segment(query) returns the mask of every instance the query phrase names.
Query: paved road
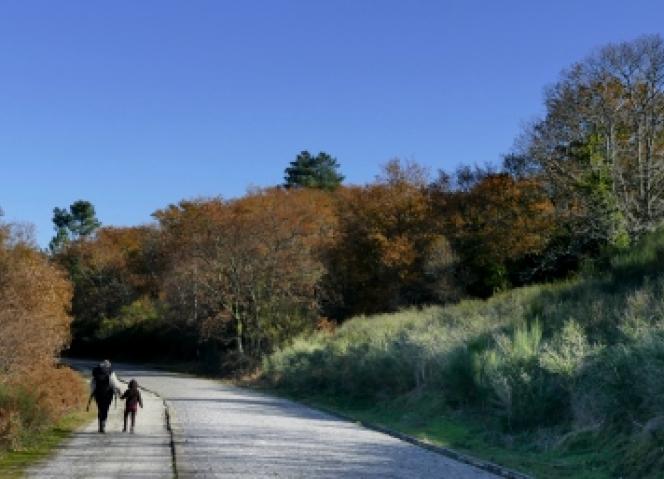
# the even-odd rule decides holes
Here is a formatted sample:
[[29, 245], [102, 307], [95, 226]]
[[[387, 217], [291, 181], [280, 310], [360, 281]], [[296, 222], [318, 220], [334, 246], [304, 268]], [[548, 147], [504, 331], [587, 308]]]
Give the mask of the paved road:
[[171, 437], [165, 426], [165, 409], [162, 399], [144, 390], [141, 395], [145, 406], [138, 411], [135, 434], [122, 433], [123, 415], [123, 403], [119, 401], [116, 409], [112, 404], [108, 417], [106, 434], [98, 434], [97, 429], [97, 421], [95, 420], [76, 433], [67, 441], [56, 449], [55, 454], [50, 460], [41, 463], [27, 471], [27, 478], [44, 479], [66, 479], [114, 478], [161, 479], [173, 477], [172, 457], [170, 447]]
[[[369, 430], [293, 402], [226, 385], [216, 381], [116, 364], [115, 368], [122, 379], [136, 378], [140, 385], [155, 391], [169, 403], [174, 434], [178, 475], [179, 479], [196, 478], [404, 478], [487, 479], [497, 476], [385, 435]], [[130, 454], [126, 461], [132, 461], [132, 452], [124, 450], [125, 441], [136, 439], [118, 433], [109, 434], [108, 444]], [[162, 448], [155, 455], [155, 464], [164, 462], [168, 450], [161, 437], [151, 436], [155, 441], [148, 445]], [[147, 409], [159, 407], [155, 401], [139, 412], [137, 430], [149, 437], [146, 422]], [[121, 473], [113, 474], [106, 467], [101, 475], [93, 476], [89, 469], [87, 477], [123, 477]], [[86, 437], [96, 446], [103, 445], [96, 435], [88, 433]], [[153, 471], [146, 471], [129, 477], [152, 477]], [[143, 458], [150, 457], [139, 445], [135, 450]], [[30, 477], [50, 477], [34, 474]], [[79, 440], [84, 436], [78, 435], [74, 440]]]

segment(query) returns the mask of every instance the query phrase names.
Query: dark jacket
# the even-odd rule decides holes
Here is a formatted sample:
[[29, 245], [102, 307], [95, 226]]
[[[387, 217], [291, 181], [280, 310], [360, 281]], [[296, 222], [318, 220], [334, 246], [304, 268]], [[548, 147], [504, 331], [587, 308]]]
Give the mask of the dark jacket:
[[143, 406], [142, 399], [139, 388], [129, 388], [122, 394], [121, 399], [126, 399], [125, 405], [125, 409], [131, 411], [136, 411], [139, 404], [142, 409]]

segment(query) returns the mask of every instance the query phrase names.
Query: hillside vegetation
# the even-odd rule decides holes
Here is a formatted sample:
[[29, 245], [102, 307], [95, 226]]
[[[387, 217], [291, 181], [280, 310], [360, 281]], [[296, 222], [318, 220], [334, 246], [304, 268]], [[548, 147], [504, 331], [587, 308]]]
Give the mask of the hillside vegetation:
[[[363, 315], [373, 315], [436, 304], [442, 306], [470, 298], [483, 299], [510, 288], [569, 278], [585, 263], [598, 261], [633, 244], [664, 221], [664, 38], [648, 34], [628, 42], [605, 45], [563, 71], [545, 93], [543, 117], [528, 126], [500, 166], [466, 166], [432, 175], [426, 167], [396, 158], [385, 163], [374, 180], [363, 185], [345, 184], [339, 161], [329, 153], [301, 151], [284, 171], [284, 184], [252, 189], [238, 198], [193, 198], [166, 205], [153, 213], [154, 223], [132, 227], [101, 226], [93, 204], [83, 199], [53, 210], [54, 237], [50, 245], [50, 261], [66, 271], [72, 287], [72, 340], [68, 354], [198, 362], [208, 371], [230, 374], [253, 369], [264, 357], [301, 335]], [[532, 300], [501, 298], [488, 303], [470, 303], [451, 309], [428, 311], [430, 324], [453, 323], [444, 338], [427, 338], [434, 346], [414, 360], [409, 354], [414, 335], [425, 335], [426, 327], [404, 327], [408, 334], [395, 340], [386, 330], [385, 339], [390, 359], [402, 354], [405, 362], [389, 366], [398, 369], [417, 364], [420, 370], [396, 391], [445, 379], [429, 370], [442, 352], [458, 356], [458, 368], [479, 361], [487, 370], [455, 373], [481, 404], [493, 392], [503, 399], [490, 405], [501, 410], [508, 428], [519, 429], [556, 411], [570, 415], [565, 399], [585, 377], [568, 378], [556, 369], [565, 354], [593, 357], [631, 332], [606, 324], [615, 309], [593, 295], [620, 287], [606, 280], [513, 293], [533, 295]], [[510, 411], [528, 397], [502, 391], [516, 365], [528, 373], [524, 394], [540, 386], [557, 390], [552, 403], [536, 403], [538, 410], [525, 417]], [[494, 319], [493, 308], [509, 308], [528, 306], [508, 316], [524, 323], [518, 327]], [[557, 310], [556, 300], [579, 294], [580, 298], [570, 313]], [[592, 313], [595, 322], [577, 316], [604, 303], [607, 310]], [[533, 360], [546, 343], [548, 364]], [[566, 332], [552, 344], [552, 328]], [[567, 352], [569, 340], [586, 340]], [[646, 299], [635, 296], [633, 308]], [[482, 341], [496, 342], [490, 349]]]
[[[605, 271], [559, 283], [518, 288], [484, 300], [468, 300], [452, 306], [405, 310], [394, 314], [355, 317], [333, 332], [320, 332], [302, 337], [263, 360], [263, 376], [273, 386], [296, 397], [321, 400], [330, 405], [399, 425], [410, 414], [407, 429], [416, 432], [447, 418], [465, 427], [482, 424], [482, 446], [461, 441], [455, 445], [541, 473], [541, 477], [555, 477], [567, 463], [570, 467], [564, 475], [582, 477], [604, 477], [608, 474], [625, 477], [658, 477], [664, 465], [661, 449], [664, 439], [664, 229], [645, 237], [637, 246], [613, 258]], [[544, 455], [529, 463], [526, 456], [511, 462], [509, 450], [522, 448], [537, 454], [553, 454], [557, 462], [547, 464]], [[449, 428], [438, 435], [445, 442]]]
[[79, 406], [85, 399], [85, 388], [79, 376], [69, 369], [56, 367], [56, 356], [71, 338], [69, 329], [71, 318], [68, 313], [71, 296], [71, 286], [62, 270], [56, 267], [28, 241], [20, 231], [0, 223], [0, 327], [0, 457], [7, 451], [23, 449], [64, 416]]
[[[285, 392], [329, 404], [550, 477], [648, 476], [663, 468], [664, 390], [663, 250], [664, 193], [664, 37], [647, 34], [632, 41], [604, 45], [563, 71], [545, 91], [542, 117], [527, 126], [499, 166], [463, 166], [434, 175], [420, 164], [395, 158], [384, 164], [375, 179], [365, 184], [345, 184], [339, 161], [329, 153], [301, 151], [284, 171], [284, 184], [251, 189], [239, 198], [191, 198], [163, 206], [152, 214], [152, 222], [138, 227], [103, 226], [91, 202], [81, 199], [53, 210], [54, 236], [47, 251], [40, 251], [22, 228], [0, 223], [0, 449], [15, 449], [74, 407], [84, 394], [77, 375], [54, 367], [57, 354], [191, 363], [207, 372], [238, 377], [262, 365], [266, 381]], [[67, 383], [72, 390], [52, 386]]]

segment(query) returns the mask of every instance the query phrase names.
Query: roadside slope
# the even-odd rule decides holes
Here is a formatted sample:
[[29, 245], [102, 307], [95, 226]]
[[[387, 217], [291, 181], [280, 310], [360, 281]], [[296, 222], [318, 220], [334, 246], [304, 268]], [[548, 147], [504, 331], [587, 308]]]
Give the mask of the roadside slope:
[[644, 236], [640, 242], [576, 278], [551, 284], [534, 285], [499, 293], [484, 301], [469, 299], [453, 305], [411, 309], [389, 314], [351, 318], [333, 331], [323, 331], [301, 336], [264, 359], [261, 381], [289, 397], [327, 406], [348, 415], [424, 438], [543, 478], [572, 477], [582, 479], [601, 477], [661, 478], [664, 465], [660, 442], [664, 429], [664, 313], [664, 229]]

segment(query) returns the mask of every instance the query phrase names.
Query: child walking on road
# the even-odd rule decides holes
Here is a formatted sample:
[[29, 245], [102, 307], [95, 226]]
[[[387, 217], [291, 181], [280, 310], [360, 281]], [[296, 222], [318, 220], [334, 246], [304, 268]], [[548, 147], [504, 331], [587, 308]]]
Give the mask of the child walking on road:
[[128, 389], [122, 394], [121, 399], [125, 399], [124, 422], [123, 432], [127, 432], [127, 419], [130, 414], [131, 416], [131, 426], [130, 433], [134, 432], [136, 412], [139, 405], [143, 408], [142, 400], [137, 381], [133, 379], [129, 383]]

